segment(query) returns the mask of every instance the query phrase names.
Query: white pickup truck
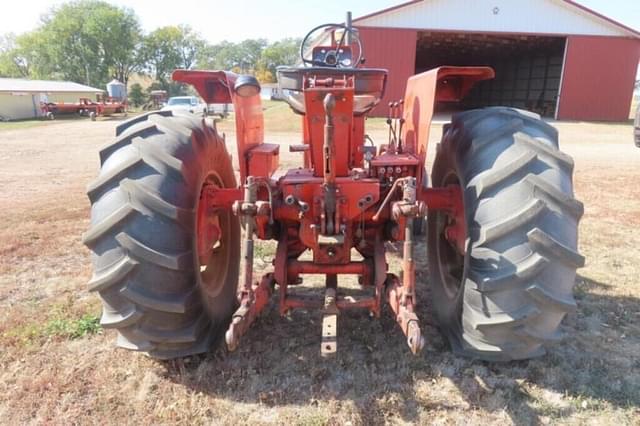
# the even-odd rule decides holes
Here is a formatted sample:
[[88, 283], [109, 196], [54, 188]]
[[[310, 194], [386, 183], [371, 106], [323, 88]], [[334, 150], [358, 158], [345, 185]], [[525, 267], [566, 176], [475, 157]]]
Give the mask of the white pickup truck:
[[207, 105], [201, 101], [198, 97], [194, 96], [178, 96], [169, 98], [167, 104], [161, 110], [179, 110], [188, 111], [195, 114], [200, 114], [207, 115], [208, 111]]

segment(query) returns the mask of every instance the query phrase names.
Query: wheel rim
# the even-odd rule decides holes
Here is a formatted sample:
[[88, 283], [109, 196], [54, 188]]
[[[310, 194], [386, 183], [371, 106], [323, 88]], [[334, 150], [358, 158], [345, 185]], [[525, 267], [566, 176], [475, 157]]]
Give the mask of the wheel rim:
[[[203, 181], [201, 185], [200, 194], [196, 211], [196, 231], [194, 249], [195, 255], [196, 271], [199, 285], [209, 297], [216, 297], [224, 289], [230, 263], [231, 215], [230, 210], [220, 209], [214, 210], [202, 200], [206, 199], [203, 195], [209, 187], [220, 188], [224, 187], [220, 178], [216, 173], [210, 173]], [[214, 231], [215, 236], [211, 239], [211, 234], [207, 235], [212, 227], [218, 229]], [[202, 246], [206, 246], [206, 251], [202, 252]]]
[[[449, 299], [454, 300], [458, 297], [463, 288], [464, 276], [464, 265], [465, 255], [460, 253], [455, 243], [451, 242], [446, 233], [447, 227], [451, 225], [454, 219], [449, 215], [443, 212], [438, 212], [436, 218], [436, 228], [437, 242], [435, 248], [441, 281], [446, 295]], [[449, 171], [442, 180], [440, 187], [445, 187], [449, 185], [461, 185], [457, 175], [454, 171]]]

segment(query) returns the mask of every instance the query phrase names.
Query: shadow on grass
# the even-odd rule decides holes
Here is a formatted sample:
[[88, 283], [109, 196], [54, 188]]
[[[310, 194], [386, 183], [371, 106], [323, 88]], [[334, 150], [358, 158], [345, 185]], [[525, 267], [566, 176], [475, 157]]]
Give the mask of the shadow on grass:
[[533, 360], [504, 363], [490, 363], [453, 356], [438, 332], [430, 313], [430, 300], [425, 268], [417, 271], [421, 301], [419, 313], [428, 343], [420, 357], [412, 356], [398, 327], [386, 309], [379, 321], [357, 311], [341, 315], [338, 326], [338, 356], [326, 361], [319, 356], [320, 316], [317, 312], [294, 312], [291, 317], [281, 318], [275, 308], [277, 300], [247, 334], [236, 352], [227, 355], [223, 350], [204, 356], [165, 363], [166, 374], [172, 380], [194, 390], [230, 400], [276, 407], [335, 407], [336, 419], [354, 418], [364, 424], [380, 424], [396, 419], [414, 423], [425, 422], [433, 412], [458, 412], [461, 417], [479, 410], [499, 416], [508, 415], [514, 423], [536, 424], [545, 419], [563, 418], [579, 411], [640, 406], [640, 377], [629, 372], [640, 370], [637, 352], [640, 342], [640, 333], [631, 316], [637, 309], [639, 299], [631, 297], [610, 297], [597, 294], [611, 286], [579, 276], [576, 280], [577, 312], [565, 319], [562, 327], [567, 337], [549, 350], [547, 355]]

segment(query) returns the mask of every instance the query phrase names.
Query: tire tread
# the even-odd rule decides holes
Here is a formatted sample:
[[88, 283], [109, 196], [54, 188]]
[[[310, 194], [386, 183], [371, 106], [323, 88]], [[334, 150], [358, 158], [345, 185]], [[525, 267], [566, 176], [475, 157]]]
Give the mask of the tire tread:
[[[169, 199], [185, 200], [177, 197], [175, 192], [198, 184], [195, 170], [189, 170], [184, 161], [193, 162], [189, 167], [203, 167], [203, 155], [220, 154], [222, 173], [231, 174], [228, 182], [235, 186], [232, 166], [225, 164], [230, 158], [214, 130], [196, 119], [165, 111], [148, 113], [117, 126], [115, 142], [100, 149], [100, 161], [103, 166], [109, 160], [110, 167], [86, 188], [93, 209], [106, 213], [83, 234], [83, 242], [94, 251], [95, 271], [88, 284], [89, 290], [100, 294], [103, 301], [102, 326], [118, 330], [116, 345], [131, 350], [142, 351], [155, 358], [167, 359], [207, 352], [220, 335], [223, 320], [220, 315], [211, 317], [204, 305], [202, 292], [196, 282], [194, 256], [191, 249], [184, 250], [155, 246], [154, 239], [131, 233], [138, 225], [159, 220], [180, 242], [176, 247], [183, 246], [183, 238], [191, 236], [195, 230], [195, 209], [191, 206], [177, 205]], [[150, 172], [160, 175], [164, 183], [165, 193], [160, 193], [142, 183], [138, 176], [146, 176]], [[122, 254], [117, 260], [104, 264], [100, 257], [106, 248]], [[124, 197], [104, 197], [112, 190], [120, 190]], [[127, 150], [117, 161], [112, 155]], [[183, 153], [179, 159], [174, 153]], [[231, 303], [236, 303], [234, 294]]]
[[[565, 315], [576, 310], [575, 299], [566, 292], [572, 288], [575, 269], [584, 266], [584, 257], [579, 254], [569, 228], [575, 229], [584, 212], [584, 205], [573, 197], [572, 186], [573, 159], [558, 149], [557, 130], [533, 114], [511, 108], [494, 107], [457, 114], [442, 140], [433, 168], [444, 175], [449, 167], [455, 167], [463, 182], [468, 226], [471, 230], [465, 286], [457, 324], [442, 307], [448, 303], [446, 299], [434, 301], [436, 316], [455, 353], [481, 359], [506, 361], [543, 355], [545, 345], [561, 340], [559, 323]], [[430, 259], [431, 280], [438, 282], [440, 266]], [[481, 205], [484, 210], [479, 219], [474, 215]], [[432, 182], [439, 185], [438, 176], [434, 174]]]

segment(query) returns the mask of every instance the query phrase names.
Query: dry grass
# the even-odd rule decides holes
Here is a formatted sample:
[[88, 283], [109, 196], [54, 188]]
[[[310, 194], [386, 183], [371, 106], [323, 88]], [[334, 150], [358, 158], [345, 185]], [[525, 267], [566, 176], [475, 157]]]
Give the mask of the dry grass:
[[[288, 105], [283, 101], [277, 101], [263, 100], [262, 103], [265, 128], [265, 134], [267, 138], [274, 133], [279, 134], [285, 133], [291, 136], [291, 133], [297, 133], [301, 132], [302, 126], [301, 116], [295, 114]], [[233, 113], [226, 119], [220, 120], [218, 124], [218, 128], [221, 132], [230, 133], [235, 133], [234, 117]], [[373, 129], [377, 131], [385, 129], [384, 119], [376, 118], [369, 118], [367, 122], [369, 130]], [[299, 141], [294, 143], [301, 143]]]
[[[111, 139], [115, 122], [81, 121], [30, 129], [13, 129], [0, 135], [0, 340], [0, 417], [5, 423], [196, 424], [405, 424], [409, 423], [478, 424], [637, 424], [640, 418], [640, 320], [639, 309], [640, 186], [636, 184], [640, 150], [633, 147], [630, 125], [559, 123], [564, 149], [576, 158], [576, 193], [586, 204], [586, 213], [581, 225], [581, 249], [588, 259], [575, 284], [579, 310], [567, 318], [562, 329], [568, 336], [545, 356], [532, 361], [494, 364], [453, 357], [432, 322], [424, 261], [419, 269], [420, 312], [428, 343], [422, 356], [412, 357], [388, 311], [379, 321], [358, 313], [343, 314], [339, 321], [339, 356], [329, 361], [319, 358], [319, 314], [298, 312], [281, 319], [273, 305], [249, 333], [236, 353], [219, 352], [167, 363], [153, 361], [140, 354], [113, 349], [113, 332], [95, 332], [91, 318], [100, 313], [96, 297], [85, 292], [90, 273], [89, 252], [80, 244], [80, 235], [87, 226], [89, 211], [83, 187], [97, 173], [97, 149]], [[272, 139], [284, 144], [297, 142], [297, 134], [278, 133]], [[259, 248], [259, 258], [266, 259], [273, 250], [272, 243]], [[282, 162], [290, 165], [298, 158], [283, 151]], [[389, 262], [397, 269], [398, 253], [392, 250]], [[418, 259], [426, 259], [424, 246], [418, 246]], [[436, 125], [431, 139], [437, 139], [440, 129]], [[378, 129], [373, 135], [380, 140], [385, 133]]]
[[35, 127], [39, 127], [49, 125], [56, 123], [57, 122], [38, 119], [32, 119], [28, 120], [22, 120], [18, 121], [4, 122], [0, 121], [0, 132], [11, 130], [27, 129]]

